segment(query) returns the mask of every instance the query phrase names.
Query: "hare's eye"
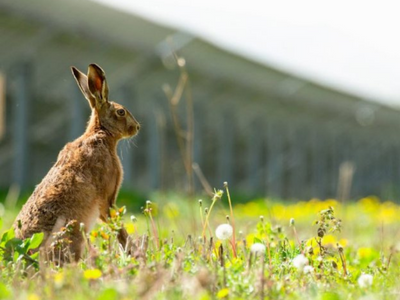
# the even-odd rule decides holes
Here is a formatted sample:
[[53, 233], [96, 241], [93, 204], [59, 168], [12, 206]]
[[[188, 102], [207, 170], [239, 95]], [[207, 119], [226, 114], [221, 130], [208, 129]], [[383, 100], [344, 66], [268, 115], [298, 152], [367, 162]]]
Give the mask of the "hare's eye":
[[117, 113], [119, 116], [124, 116], [125, 114], [125, 110], [123, 109], [119, 109], [118, 108]]

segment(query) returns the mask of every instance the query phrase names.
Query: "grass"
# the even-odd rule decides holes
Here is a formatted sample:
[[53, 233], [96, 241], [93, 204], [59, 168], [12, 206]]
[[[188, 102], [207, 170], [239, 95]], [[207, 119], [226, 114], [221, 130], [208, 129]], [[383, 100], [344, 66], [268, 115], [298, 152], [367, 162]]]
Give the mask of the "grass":
[[[290, 203], [261, 199], [235, 205], [234, 195], [232, 195], [232, 211], [228, 204], [227, 189], [211, 199], [191, 200], [172, 194], [154, 194], [150, 202], [142, 202], [142, 209], [133, 215], [123, 208], [113, 211], [110, 224], [100, 224], [87, 236], [86, 251], [83, 259], [78, 264], [70, 264], [60, 267], [45, 261], [38, 253], [31, 255], [30, 249], [36, 247], [41, 241], [40, 233], [28, 241], [20, 241], [13, 238], [12, 231], [8, 230], [17, 212], [8, 208], [0, 211], [2, 223], [0, 247], [0, 299], [183, 299], [397, 299], [400, 291], [399, 284], [398, 231], [400, 207], [392, 202], [382, 202], [372, 196], [344, 206], [334, 200], [318, 200]], [[116, 241], [116, 231], [122, 223], [128, 229], [131, 241], [129, 249], [121, 249]], [[232, 235], [228, 232], [214, 232], [220, 224], [230, 224], [234, 229]], [[130, 195], [126, 193], [122, 195], [127, 201]]]

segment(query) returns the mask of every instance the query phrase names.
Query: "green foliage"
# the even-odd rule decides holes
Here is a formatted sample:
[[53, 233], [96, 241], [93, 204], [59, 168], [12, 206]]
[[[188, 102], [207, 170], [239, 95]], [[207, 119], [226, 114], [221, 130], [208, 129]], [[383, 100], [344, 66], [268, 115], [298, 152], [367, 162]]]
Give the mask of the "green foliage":
[[10, 298], [12, 294], [11, 293], [10, 291], [4, 283], [0, 282], [0, 299], [6, 299]]
[[15, 237], [14, 229], [12, 228], [7, 231], [3, 233], [0, 243], [0, 263], [2, 262], [5, 264], [12, 263], [16, 263], [22, 261], [24, 265], [33, 265], [37, 268], [37, 264], [38, 252], [32, 251], [39, 247], [43, 240], [44, 234], [40, 233], [33, 234], [30, 238], [23, 240], [19, 239]]

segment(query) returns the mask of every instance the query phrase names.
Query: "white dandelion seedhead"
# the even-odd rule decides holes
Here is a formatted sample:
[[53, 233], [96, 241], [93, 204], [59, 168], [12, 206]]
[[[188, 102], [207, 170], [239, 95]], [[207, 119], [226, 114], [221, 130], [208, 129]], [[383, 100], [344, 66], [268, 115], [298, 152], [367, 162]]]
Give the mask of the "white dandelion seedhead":
[[304, 265], [303, 272], [305, 274], [309, 274], [313, 272], [314, 270], [315, 269], [311, 266], [307, 265], [305, 267]]
[[226, 240], [230, 238], [231, 237], [233, 233], [233, 229], [231, 225], [227, 224], [222, 224], [217, 227], [215, 232], [218, 239], [222, 240]]
[[266, 248], [264, 244], [260, 243], [255, 243], [251, 246], [250, 250], [252, 253], [257, 254], [264, 254], [266, 252]]
[[307, 266], [309, 262], [307, 258], [302, 254], [300, 254], [296, 256], [292, 261], [293, 266], [299, 270], [302, 271], [304, 270], [305, 266]]
[[366, 288], [371, 286], [373, 282], [373, 276], [369, 274], [361, 274], [357, 281], [359, 286], [362, 288]]

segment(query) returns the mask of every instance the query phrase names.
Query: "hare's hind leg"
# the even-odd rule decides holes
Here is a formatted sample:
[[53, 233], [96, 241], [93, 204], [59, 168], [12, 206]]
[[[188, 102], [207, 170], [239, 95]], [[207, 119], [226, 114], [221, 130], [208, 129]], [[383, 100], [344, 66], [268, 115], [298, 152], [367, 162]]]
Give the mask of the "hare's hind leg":
[[119, 242], [125, 250], [127, 244], [129, 235], [128, 234], [125, 228], [123, 226], [119, 231], [117, 237]]
[[75, 220], [69, 220], [63, 216], [59, 216], [57, 220], [45, 245], [46, 251], [49, 255], [51, 260], [59, 262], [61, 264], [65, 262], [79, 261], [81, 257], [82, 253], [83, 241], [83, 236], [80, 230], [80, 223]]
[[78, 262], [81, 259], [83, 251], [84, 243], [84, 239], [82, 234], [83, 233], [79, 231], [79, 227], [78, 230], [71, 239], [71, 243], [69, 248], [72, 256], [72, 259], [76, 261], [74, 262]]

